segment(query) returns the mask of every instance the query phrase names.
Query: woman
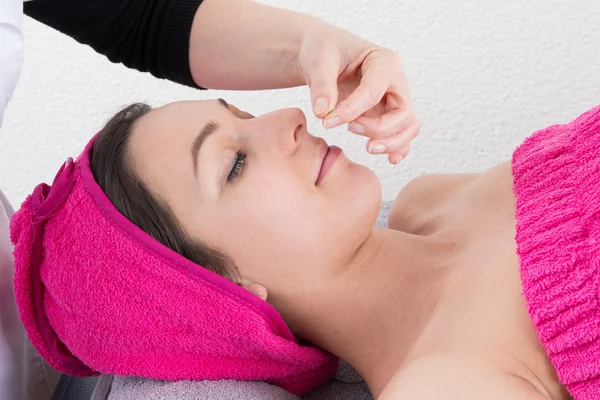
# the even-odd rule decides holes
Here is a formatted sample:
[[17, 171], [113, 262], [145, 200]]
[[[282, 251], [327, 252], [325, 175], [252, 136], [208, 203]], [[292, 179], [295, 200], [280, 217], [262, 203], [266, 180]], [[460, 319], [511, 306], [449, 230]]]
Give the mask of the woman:
[[[381, 198], [379, 182], [370, 170], [347, 159], [342, 151], [307, 133], [305, 116], [297, 109], [280, 110], [255, 118], [221, 100], [173, 103], [154, 110], [134, 104], [116, 115], [92, 143], [90, 161], [96, 181], [119, 211], [153, 238], [200, 265], [235, 282], [275, 307], [295, 335], [346, 360], [363, 375], [375, 398], [518, 399], [595, 399], [600, 389], [598, 310], [597, 238], [600, 232], [597, 175], [600, 169], [600, 107], [588, 112], [569, 125], [551, 127], [536, 133], [514, 153], [512, 166], [505, 162], [482, 174], [425, 176], [412, 181], [399, 193], [389, 218], [389, 229], [375, 229], [374, 224]], [[79, 200], [69, 206], [55, 205], [48, 223], [57, 241], [71, 229], [85, 231], [85, 227], [58, 221], [86, 206]], [[18, 251], [20, 238], [29, 218], [31, 199], [26, 202], [12, 228]], [[80, 257], [93, 249], [85, 247], [77, 253], [64, 246], [60, 252], [49, 245], [45, 257]], [[58, 281], [47, 262], [46, 282]], [[57, 189], [54, 199], [75, 195]], [[60, 176], [54, 186], [69, 186]]]
[[[0, 5], [0, 126], [20, 71], [23, 57], [22, 18], [23, 5], [26, 14], [92, 47], [115, 62], [193, 87], [233, 89], [261, 89], [287, 87], [308, 84], [311, 90], [311, 101], [316, 117], [328, 117], [326, 125], [331, 127], [352, 121], [351, 130], [375, 139], [369, 143], [369, 152], [388, 154], [390, 162], [397, 163], [408, 154], [409, 148], [402, 136], [414, 137], [419, 132], [419, 124], [413, 112], [399, 57], [393, 52], [375, 45], [313, 17], [244, 0], [185, 0], [175, 1], [153, 0], [116, 0], [95, 2], [75, 0], [8, 0]], [[25, 352], [29, 353], [12, 301], [6, 301], [2, 319], [3, 335], [7, 345], [0, 349], [0, 372], [0, 397], [16, 399], [50, 397], [58, 377], [43, 365], [35, 354], [27, 355], [28, 360], [18, 360]], [[10, 288], [12, 266], [10, 253], [7, 249], [0, 254], [3, 261], [0, 270], [8, 278], [2, 281]], [[5, 239], [9, 214], [0, 204], [0, 239]], [[343, 105], [329, 115], [334, 105], [344, 100]]]

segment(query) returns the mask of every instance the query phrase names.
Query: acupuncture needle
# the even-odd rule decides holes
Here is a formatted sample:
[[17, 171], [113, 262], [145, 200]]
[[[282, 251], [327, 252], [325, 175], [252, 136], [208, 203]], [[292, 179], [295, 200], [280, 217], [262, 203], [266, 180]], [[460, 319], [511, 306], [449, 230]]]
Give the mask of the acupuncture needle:
[[321, 122], [327, 117], [334, 111], [341, 106], [341, 103], [340, 103], [337, 105], [323, 117], [324, 118], [319, 119], [313, 123], [309, 126], [308, 125], [308, 129], [312, 128], [313, 127], [319, 122]]

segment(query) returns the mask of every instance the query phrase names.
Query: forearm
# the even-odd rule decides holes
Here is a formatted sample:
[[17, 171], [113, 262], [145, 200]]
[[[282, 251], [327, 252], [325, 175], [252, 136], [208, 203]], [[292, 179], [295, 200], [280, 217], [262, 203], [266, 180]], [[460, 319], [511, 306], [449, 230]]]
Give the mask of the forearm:
[[287, 10], [272, 7], [248, 0], [205, 0], [194, 18], [190, 40], [190, 67], [195, 83], [206, 88], [246, 90], [281, 88], [301, 85], [305, 83], [298, 69], [297, 56], [304, 37], [329, 27], [326, 23], [315, 17]]
[[190, 86], [195, 86], [190, 73], [188, 55], [190, 30], [194, 16], [202, 0], [35, 0], [24, 3], [25, 14], [55, 29], [72, 37], [81, 43], [89, 45], [112, 61], [145, 72], [150, 72], [156, 77], [169, 79]]

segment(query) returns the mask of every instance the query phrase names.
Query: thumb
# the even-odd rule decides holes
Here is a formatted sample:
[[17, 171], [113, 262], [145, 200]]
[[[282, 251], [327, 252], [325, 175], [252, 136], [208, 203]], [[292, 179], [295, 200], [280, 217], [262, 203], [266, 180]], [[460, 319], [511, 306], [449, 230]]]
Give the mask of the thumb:
[[323, 118], [337, 104], [338, 94], [337, 82], [339, 73], [339, 54], [336, 52], [323, 52], [315, 57], [308, 65], [306, 71], [306, 80], [311, 93], [311, 101], [313, 112], [317, 118]]

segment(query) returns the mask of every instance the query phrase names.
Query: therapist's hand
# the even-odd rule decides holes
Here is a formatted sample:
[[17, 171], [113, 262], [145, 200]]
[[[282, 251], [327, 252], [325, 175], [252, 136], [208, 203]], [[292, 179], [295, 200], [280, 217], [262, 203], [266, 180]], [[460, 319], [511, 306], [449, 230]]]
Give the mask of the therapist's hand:
[[[326, 129], [347, 123], [350, 131], [370, 138], [367, 144], [367, 151], [373, 154], [387, 154], [390, 163], [395, 164], [407, 156], [410, 148], [410, 141], [416, 137], [420, 130], [420, 123], [414, 112], [407, 79], [402, 70], [401, 56], [391, 50], [376, 46], [341, 29], [330, 26], [322, 30], [316, 30], [304, 38], [298, 56], [300, 72], [311, 91], [311, 99], [313, 111], [318, 118], [326, 117], [323, 122]], [[327, 115], [338, 103], [342, 103], [339, 107]]]
[[406, 78], [403, 73], [400, 57], [390, 50], [384, 49], [313, 16], [270, 6], [249, 0], [204, 0], [196, 13], [190, 35], [189, 54], [190, 70], [195, 84], [207, 88], [233, 90], [257, 90], [292, 87], [306, 84], [310, 87], [312, 103], [316, 116], [322, 118], [341, 100], [342, 105], [325, 119], [327, 128], [348, 122], [350, 130], [370, 138], [366, 148], [371, 152], [388, 154], [389, 161], [395, 163], [408, 153], [410, 140], [419, 133], [419, 123], [414, 114]]

